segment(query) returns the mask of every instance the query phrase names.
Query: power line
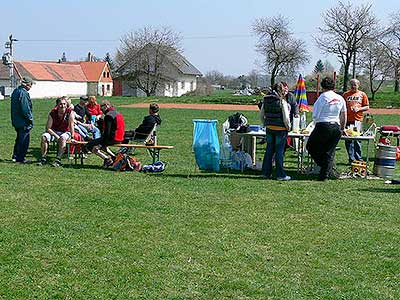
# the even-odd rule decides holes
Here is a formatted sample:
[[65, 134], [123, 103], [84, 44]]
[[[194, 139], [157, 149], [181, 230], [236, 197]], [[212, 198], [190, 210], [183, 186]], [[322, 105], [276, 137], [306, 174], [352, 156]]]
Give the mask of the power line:
[[[75, 42], [79, 43], [92, 42], [118, 42], [121, 40], [119, 39], [21, 39], [18, 41], [23, 42]], [[256, 35], [252, 34], [231, 34], [227, 35], [216, 35], [194, 36], [185, 36], [182, 38], [188, 40], [201, 39], [228, 39], [245, 38], [256, 37]], [[316, 32], [311, 32], [304, 31], [300, 32], [293, 32], [294, 36], [295, 35], [314, 34]]]
[[21, 39], [18, 41], [23, 42], [115, 42], [120, 40], [83, 40], [73, 39], [69, 40], [63, 39], [31, 39], [27, 40]]
[[254, 35], [246, 34], [237, 34], [233, 35], [220, 35], [202, 36], [193, 36], [183, 37], [183, 39], [222, 39], [239, 38], [243, 38], [254, 37]]

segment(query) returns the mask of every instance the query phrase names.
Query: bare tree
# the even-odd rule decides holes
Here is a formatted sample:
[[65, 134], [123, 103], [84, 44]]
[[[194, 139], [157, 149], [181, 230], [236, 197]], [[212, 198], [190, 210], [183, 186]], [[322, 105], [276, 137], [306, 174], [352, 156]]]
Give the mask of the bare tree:
[[384, 35], [385, 39], [381, 40], [383, 46], [385, 46], [389, 53], [390, 59], [392, 65], [394, 76], [395, 83], [394, 86], [394, 92], [399, 92], [400, 72], [400, 11], [395, 13], [390, 16], [390, 24]]
[[335, 72], [335, 69], [333, 65], [327, 60], [325, 60], [323, 64], [324, 65], [324, 69], [325, 73], [331, 73], [330, 76], [332, 76], [332, 73]]
[[251, 70], [247, 76], [247, 79], [251, 86], [252, 87], [254, 88], [258, 86], [258, 80], [260, 76], [259, 72], [257, 70], [253, 69], [254, 70]]
[[392, 72], [392, 68], [389, 55], [387, 48], [380, 43], [376, 40], [371, 40], [364, 45], [360, 52], [359, 59], [359, 63], [360, 67], [364, 70], [365, 74], [368, 78], [368, 83], [371, 94], [371, 100], [374, 100], [375, 94], [380, 88], [385, 80], [390, 76]]
[[134, 32], [129, 33], [122, 38], [120, 46], [117, 50], [116, 58], [115, 60], [118, 67], [117, 72], [133, 83], [131, 87], [136, 87], [142, 90], [148, 96], [155, 95], [156, 91], [160, 84], [168, 80], [168, 76], [171, 64], [174, 60], [174, 58], [181, 50], [181, 38], [180, 34], [167, 27], [159, 29], [155, 29], [151, 27], [145, 27]]
[[262, 65], [265, 70], [271, 74], [271, 86], [274, 86], [277, 75], [283, 72], [287, 75], [295, 71], [300, 66], [308, 62], [309, 60], [307, 51], [304, 46], [305, 42], [299, 39], [294, 38], [293, 34], [289, 30], [290, 22], [282, 16], [276, 16], [278, 17], [256, 19], [252, 27], [253, 32], [257, 35], [259, 39], [256, 45], [256, 51], [260, 53], [263, 56], [264, 60]]
[[225, 85], [226, 82], [224, 74], [216, 70], [207, 71], [204, 77], [210, 84], [217, 85], [221, 85], [221, 86]]
[[323, 52], [331, 54], [337, 55], [344, 67], [344, 74], [343, 90], [346, 91], [349, 79], [349, 72], [350, 66], [353, 62], [353, 77], [355, 77], [355, 70], [357, 54], [364, 42], [369, 38], [373, 37], [374, 33], [373, 28], [377, 25], [378, 21], [371, 11], [371, 4], [367, 4], [359, 6], [352, 5], [351, 3], [344, 4], [343, 2], [339, 2], [338, 5], [328, 10], [323, 16], [324, 27], [319, 27], [319, 34], [314, 38], [317, 45]]

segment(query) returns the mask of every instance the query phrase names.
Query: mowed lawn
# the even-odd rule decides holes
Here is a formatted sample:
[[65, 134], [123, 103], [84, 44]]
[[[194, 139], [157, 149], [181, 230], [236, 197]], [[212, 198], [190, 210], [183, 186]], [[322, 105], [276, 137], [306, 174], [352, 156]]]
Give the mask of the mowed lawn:
[[[167, 109], [160, 108], [163, 123], [158, 133], [159, 145], [174, 145], [175, 149], [162, 152], [160, 157], [168, 164], [163, 174], [145, 174], [134, 172], [118, 173], [102, 169], [100, 159], [91, 155], [84, 166], [74, 166], [63, 159], [64, 167], [17, 165], [10, 161], [15, 135], [10, 123], [9, 101], [0, 101], [0, 299], [373, 299], [400, 299], [400, 186], [385, 185], [383, 180], [348, 179], [319, 182], [295, 172], [295, 153], [287, 152], [286, 167], [294, 180], [288, 182], [264, 181], [257, 172], [222, 171], [218, 173], [200, 171], [196, 168], [192, 148], [193, 118], [219, 119], [219, 136], [222, 122], [233, 112]], [[54, 100], [34, 100], [35, 123], [28, 159], [38, 159], [40, 155], [40, 137]], [[129, 102], [127, 98], [115, 101], [119, 111], [123, 113], [128, 127], [133, 128], [140, 123], [148, 109], [118, 107]], [[337, 154], [338, 170], [348, 171], [343, 143]], [[374, 116], [378, 124], [399, 124], [399, 116]], [[142, 149], [136, 156], [143, 163], [150, 163], [150, 158]], [[256, 111], [244, 113], [254, 124], [258, 119]], [[258, 156], [262, 158], [263, 146], [258, 146]], [[396, 177], [400, 177], [400, 165], [397, 164]]]

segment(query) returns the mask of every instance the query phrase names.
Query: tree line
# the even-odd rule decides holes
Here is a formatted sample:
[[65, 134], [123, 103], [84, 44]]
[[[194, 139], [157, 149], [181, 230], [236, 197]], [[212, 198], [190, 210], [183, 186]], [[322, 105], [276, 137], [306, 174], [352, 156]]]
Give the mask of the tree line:
[[[339, 1], [335, 6], [322, 13], [322, 24], [313, 38], [315, 43], [322, 52], [336, 56], [342, 66], [340, 72], [343, 92], [348, 89], [349, 80], [358, 76], [362, 76], [367, 79], [372, 97], [379, 89], [384, 81], [390, 79], [394, 80], [394, 91], [399, 92], [400, 68], [400, 11], [389, 15], [387, 25], [382, 25], [373, 13], [371, 4], [356, 5]], [[114, 75], [121, 76], [128, 80], [134, 86], [144, 91], [148, 96], [154, 95], [161, 86], [171, 80], [169, 73], [174, 62], [174, 57], [182, 52], [182, 36], [178, 33], [167, 27], [159, 29], [150, 27], [145, 27], [123, 36], [115, 57], [112, 62]], [[291, 21], [283, 15], [279, 16], [258, 18], [252, 23], [251, 30], [258, 39], [254, 49], [260, 54], [261, 60], [258, 64], [260, 71], [269, 75], [269, 85], [273, 86], [279, 76], [293, 77], [299, 68], [310, 62], [310, 56], [305, 43], [302, 39], [297, 38], [291, 30]], [[260, 77], [260, 72], [253, 70], [247, 75], [242, 75], [238, 77], [224, 75], [218, 71], [210, 71], [205, 74], [205, 80], [212, 84], [217, 84], [229, 87], [242, 87], [249, 84], [257, 87]], [[318, 61], [313, 72], [331, 71], [333, 67], [329, 62]]]

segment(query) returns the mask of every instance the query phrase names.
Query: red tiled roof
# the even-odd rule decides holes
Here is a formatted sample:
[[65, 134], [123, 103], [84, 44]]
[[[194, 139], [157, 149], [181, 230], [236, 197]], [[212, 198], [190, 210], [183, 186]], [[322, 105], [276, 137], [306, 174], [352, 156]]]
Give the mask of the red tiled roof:
[[[16, 76], [24, 77], [25, 76], [31, 76], [34, 80], [53, 81], [87, 82], [112, 82], [112, 78], [103, 77], [103, 72], [109, 73], [110, 71], [106, 62], [64, 62], [60, 63], [54, 62], [32, 61], [15, 61]], [[0, 73], [6, 76], [7, 69], [1, 71], [5, 71]]]
[[17, 71], [21, 77], [26, 76], [31, 76], [34, 80], [53, 81], [65, 81], [86, 82], [88, 81], [80, 65], [74, 64], [70, 64], [51, 62], [25, 61], [15, 61], [15, 66]]
[[1, 62], [0, 65], [0, 80], [8, 80], [9, 78], [9, 67], [4, 65]]
[[102, 79], [102, 74], [106, 67], [106, 62], [80, 62], [80, 66], [81, 66], [83, 71], [86, 76], [87, 80], [91, 82], [106, 81], [107, 78]]

